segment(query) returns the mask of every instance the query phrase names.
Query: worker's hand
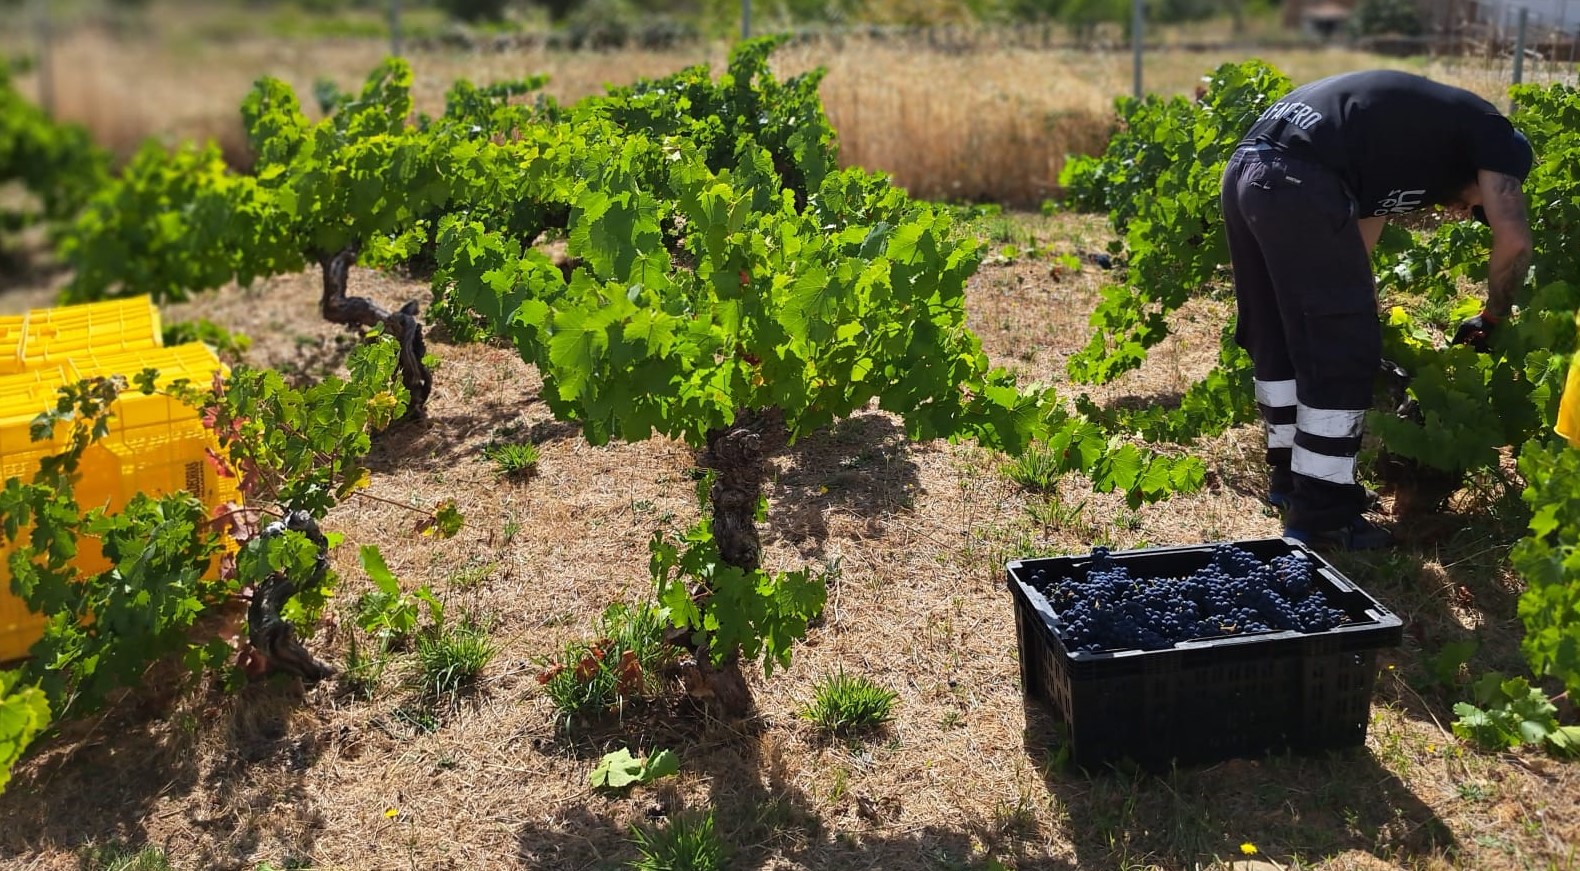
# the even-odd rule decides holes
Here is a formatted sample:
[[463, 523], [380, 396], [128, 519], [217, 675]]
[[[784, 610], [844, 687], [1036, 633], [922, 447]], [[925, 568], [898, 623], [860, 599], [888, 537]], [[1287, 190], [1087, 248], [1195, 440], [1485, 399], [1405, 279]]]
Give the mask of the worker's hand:
[[1459, 327], [1450, 344], [1468, 344], [1479, 352], [1484, 353], [1488, 352], [1489, 348], [1488, 342], [1500, 319], [1484, 311], [1479, 314], [1463, 322]]

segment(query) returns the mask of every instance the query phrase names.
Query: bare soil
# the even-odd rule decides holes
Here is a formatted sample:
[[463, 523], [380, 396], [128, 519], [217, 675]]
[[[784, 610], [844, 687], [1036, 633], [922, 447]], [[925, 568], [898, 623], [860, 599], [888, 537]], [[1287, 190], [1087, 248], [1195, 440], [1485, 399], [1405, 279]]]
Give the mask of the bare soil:
[[[970, 444], [910, 443], [893, 417], [871, 409], [775, 455], [764, 563], [779, 570], [841, 561], [825, 614], [784, 672], [749, 671], [761, 715], [745, 724], [703, 719], [684, 705], [638, 711], [602, 729], [561, 733], [533, 675], [565, 642], [585, 635], [605, 604], [648, 596], [647, 542], [657, 529], [682, 529], [696, 518], [691, 449], [663, 439], [593, 448], [543, 405], [538, 374], [507, 347], [454, 344], [434, 335], [429, 349], [441, 359], [427, 421], [397, 425], [377, 439], [372, 494], [424, 508], [454, 498], [468, 523], [451, 542], [416, 534], [413, 515], [383, 501], [351, 498], [324, 525], [346, 536], [333, 561], [343, 579], [328, 621], [308, 643], [322, 658], [344, 663], [350, 603], [370, 585], [356, 562], [356, 545], [376, 543], [407, 590], [429, 583], [453, 611], [483, 619], [500, 649], [477, 690], [432, 721], [416, 716], [411, 654], [395, 655], [369, 701], [332, 682], [308, 690], [288, 679], [256, 684], [233, 696], [145, 687], [99, 718], [67, 724], [21, 767], [0, 805], [0, 867], [74, 870], [86, 845], [159, 846], [178, 869], [616, 868], [638, 856], [629, 834], [687, 810], [712, 809], [737, 869], [1199, 868], [1257, 859], [1274, 868], [1574, 869], [1580, 834], [1580, 769], [1532, 753], [1489, 755], [1464, 747], [1446, 729], [1464, 689], [1439, 690], [1431, 679], [1431, 656], [1451, 639], [1480, 640], [1471, 670], [1520, 672], [1515, 580], [1502, 559], [1522, 524], [1515, 495], [1495, 481], [1455, 496], [1450, 513], [1413, 524], [1397, 553], [1335, 558], [1343, 571], [1408, 621], [1404, 646], [1382, 652], [1365, 748], [1329, 756], [1236, 760], [1156, 777], [1118, 769], [1089, 775], [1058, 766], [1052, 717], [1023, 698], [1005, 560], [1031, 555], [1277, 536], [1279, 519], [1261, 504], [1260, 431], [1246, 426], [1197, 447], [1213, 472], [1205, 490], [1134, 511], [1070, 478], [1052, 494], [1028, 493], [1004, 475], [1005, 457]], [[971, 282], [970, 321], [990, 356], [1028, 379], [1063, 382], [1063, 360], [1088, 339], [1087, 317], [1106, 273], [1089, 264], [1070, 274], [1046, 258], [991, 259]], [[312, 379], [340, 365], [352, 337], [317, 318], [318, 275], [312, 273], [214, 292], [164, 310], [167, 321], [203, 316], [253, 337], [249, 361]], [[1146, 368], [1097, 396], [1100, 401], [1168, 401], [1211, 367], [1224, 305], [1208, 301], [1191, 305]], [[840, 668], [869, 676], [899, 694], [894, 721], [877, 734], [831, 742], [797, 716], [818, 677]], [[618, 747], [677, 750], [681, 774], [618, 798], [592, 792], [587, 777], [600, 755]], [[1110, 236], [1096, 219], [1026, 215], [1011, 225], [1054, 251], [1099, 251]], [[503, 480], [480, 452], [491, 440], [531, 438], [542, 454], [536, 475]], [[351, 288], [390, 307], [430, 296], [425, 284], [357, 269]], [[0, 290], [0, 311], [34, 304], [15, 289]]]

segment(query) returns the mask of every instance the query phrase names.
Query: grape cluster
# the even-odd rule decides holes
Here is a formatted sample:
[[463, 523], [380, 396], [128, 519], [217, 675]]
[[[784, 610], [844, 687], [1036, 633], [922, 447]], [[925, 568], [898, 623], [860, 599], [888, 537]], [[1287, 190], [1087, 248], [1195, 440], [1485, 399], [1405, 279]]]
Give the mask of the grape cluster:
[[1069, 650], [1092, 652], [1117, 649], [1161, 650], [1188, 639], [1290, 630], [1308, 633], [1328, 630], [1347, 619], [1344, 612], [1330, 606], [1321, 589], [1313, 584], [1314, 565], [1303, 555], [1294, 552], [1263, 563], [1253, 555], [1233, 545], [1217, 545], [1208, 564], [1187, 576], [1176, 578], [1135, 578], [1102, 547], [1093, 548], [1091, 564], [1084, 576], [1050, 578], [1047, 569], [1036, 569], [1030, 576], [1031, 585], [1042, 591], [1061, 620], [1057, 631]]

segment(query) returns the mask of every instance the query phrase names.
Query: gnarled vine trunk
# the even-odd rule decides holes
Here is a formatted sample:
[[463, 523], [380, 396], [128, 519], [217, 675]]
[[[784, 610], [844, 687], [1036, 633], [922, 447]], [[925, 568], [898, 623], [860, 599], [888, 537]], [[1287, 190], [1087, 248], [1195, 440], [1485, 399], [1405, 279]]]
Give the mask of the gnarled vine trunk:
[[[755, 514], [768, 475], [767, 456], [784, 445], [788, 437], [782, 413], [775, 409], [738, 411], [734, 425], [707, 433], [707, 448], [700, 457], [702, 466], [716, 473], [709, 499], [712, 510], [712, 531], [722, 562], [750, 573], [761, 566], [761, 542]], [[705, 643], [694, 650], [696, 672], [686, 683], [691, 694], [710, 698], [730, 717], [745, 717], [756, 709], [735, 650], [715, 666]], [[707, 592], [699, 589], [693, 592], [700, 609], [705, 604]]]
[[409, 393], [408, 415], [422, 417], [431, 388], [431, 373], [423, 362], [426, 351], [422, 327], [417, 319], [418, 303], [413, 300], [392, 313], [366, 298], [347, 296], [349, 267], [356, 261], [358, 246], [352, 245], [335, 253], [319, 252], [317, 256], [323, 275], [323, 293], [320, 304], [322, 316], [330, 322], [366, 327], [381, 326], [400, 343], [399, 363], [403, 382]]
[[249, 644], [263, 660], [260, 676], [280, 672], [294, 675], [312, 684], [334, 675], [335, 669], [317, 660], [297, 638], [294, 628], [281, 616], [285, 603], [302, 588], [320, 585], [328, 569], [328, 541], [312, 518], [304, 512], [293, 512], [284, 522], [271, 523], [262, 534], [266, 537], [278, 535], [287, 530], [301, 532], [319, 549], [311, 575], [302, 584], [282, 571], [271, 574], [256, 589], [248, 609]]

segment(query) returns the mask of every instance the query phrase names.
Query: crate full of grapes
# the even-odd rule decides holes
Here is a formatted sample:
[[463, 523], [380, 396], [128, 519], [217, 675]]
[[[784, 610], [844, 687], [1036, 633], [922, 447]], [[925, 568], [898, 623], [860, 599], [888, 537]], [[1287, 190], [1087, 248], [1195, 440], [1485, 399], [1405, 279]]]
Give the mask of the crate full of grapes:
[[1087, 769], [1127, 758], [1151, 769], [1287, 751], [1314, 752], [1355, 746], [1364, 743], [1379, 650], [1401, 642], [1401, 620], [1316, 553], [1298, 541], [1280, 538], [1114, 552], [1096, 547], [1090, 555], [1009, 561], [1006, 569], [1013, 598], [1025, 695], [1047, 702], [1063, 721], [1074, 761]]

